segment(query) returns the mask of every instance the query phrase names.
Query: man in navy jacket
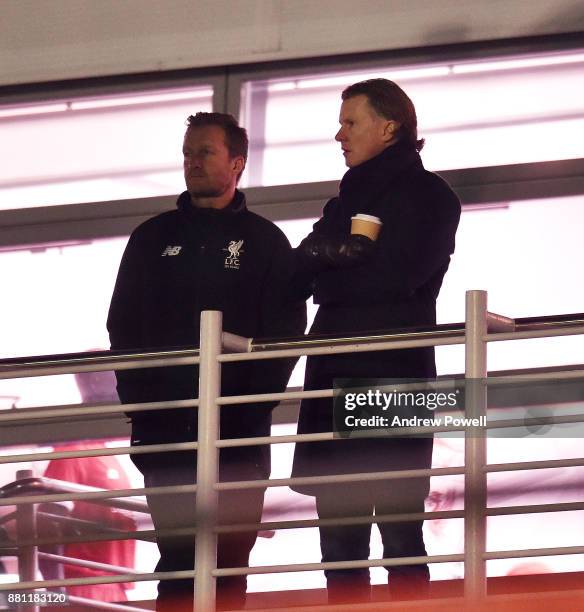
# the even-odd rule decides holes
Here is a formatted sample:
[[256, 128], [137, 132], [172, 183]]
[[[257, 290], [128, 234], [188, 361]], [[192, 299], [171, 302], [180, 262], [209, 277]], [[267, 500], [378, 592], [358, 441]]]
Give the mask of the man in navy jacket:
[[[176, 209], [146, 221], [132, 233], [122, 260], [107, 320], [112, 349], [160, 348], [178, 346], [199, 346], [199, 314], [205, 310], [222, 310], [224, 330], [247, 337], [289, 336], [304, 333], [307, 313], [303, 301], [291, 302], [288, 289], [292, 268], [292, 252], [286, 237], [274, 224], [246, 209], [245, 195], [235, 188], [247, 160], [248, 137], [232, 116], [218, 113], [199, 113], [189, 118], [183, 146], [184, 172], [187, 190], [179, 196]], [[119, 398], [125, 403], [184, 399], [198, 397], [198, 366], [182, 366], [117, 372]], [[225, 364], [222, 368], [222, 396], [284, 391], [295, 359]], [[172, 410], [132, 413], [132, 445], [143, 445], [197, 440], [197, 410]], [[148, 486], [193, 484], [196, 477], [196, 453], [184, 452], [132, 455]], [[271, 412], [276, 403], [259, 403], [255, 405], [226, 406], [221, 409], [221, 438], [270, 436]], [[220, 450], [220, 480], [268, 479], [270, 471], [269, 446], [249, 446]], [[224, 523], [255, 523], [261, 519], [264, 489], [254, 489], [219, 494], [219, 522]], [[156, 530], [195, 525], [193, 496], [151, 495], [148, 500]], [[193, 536], [171, 537], [159, 533], [157, 540], [161, 555], [157, 571], [192, 570], [194, 562]], [[245, 567], [257, 535], [254, 531], [218, 536], [218, 567]], [[160, 581], [158, 610], [192, 609], [192, 579]], [[244, 576], [218, 578], [218, 605], [226, 607], [239, 607], [245, 600], [246, 580]]]
[[[417, 137], [417, 122], [414, 104], [400, 87], [385, 79], [373, 79], [351, 85], [343, 93], [336, 141], [340, 143], [348, 170], [340, 182], [339, 196], [329, 201], [311, 233], [297, 249], [296, 289], [303, 297], [312, 294], [319, 308], [310, 334], [357, 335], [398, 328], [435, 325], [436, 321], [436, 300], [453, 251], [460, 214], [460, 201], [444, 180], [424, 169], [419, 153], [425, 143]], [[304, 443], [296, 445], [293, 470], [294, 477], [430, 468], [432, 455], [432, 438], [402, 438], [389, 437]], [[418, 478], [372, 482], [358, 482], [341, 486], [295, 486], [295, 490], [315, 497], [320, 519], [423, 512], [430, 478]], [[433, 378], [436, 374], [433, 347], [308, 357], [304, 390], [331, 388], [335, 379], [402, 379]], [[368, 559], [371, 524], [320, 528], [322, 558], [325, 563]], [[426, 556], [422, 533], [422, 521], [379, 522], [385, 557]], [[369, 569], [326, 570], [329, 601], [338, 602], [353, 597], [364, 600], [370, 597]], [[430, 576], [427, 565], [414, 564], [388, 567], [390, 591], [397, 596], [417, 595], [425, 590]], [[332, 400], [308, 398], [301, 403], [298, 434], [330, 431], [333, 423]], [[376, 242], [360, 234], [351, 235], [351, 217], [359, 213], [377, 216], [383, 224]]]

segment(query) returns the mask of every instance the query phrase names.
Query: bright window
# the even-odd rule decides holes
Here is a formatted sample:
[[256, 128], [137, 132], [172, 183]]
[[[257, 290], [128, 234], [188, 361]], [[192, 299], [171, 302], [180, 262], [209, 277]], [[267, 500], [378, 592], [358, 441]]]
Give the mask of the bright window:
[[181, 147], [187, 117], [197, 111], [212, 111], [212, 88], [204, 87], [93, 98], [79, 98], [49, 103], [15, 107], [0, 107], [0, 209], [7, 209], [165, 195], [180, 191], [183, 183]]
[[[464, 292], [469, 289], [484, 289], [488, 291], [489, 310], [509, 317], [526, 317], [583, 312], [584, 287], [574, 280], [580, 276], [582, 253], [579, 229], [584, 222], [584, 196], [580, 196], [502, 203], [498, 208], [469, 210], [463, 213], [457, 235], [456, 250], [438, 301], [438, 322], [464, 321]], [[488, 350], [488, 370], [539, 367], [583, 363], [584, 336], [568, 336], [552, 338], [490, 343]], [[440, 373], [463, 371], [463, 347], [443, 347], [437, 350]]]
[[[67, 246], [50, 246], [0, 252], [0, 286], [6, 299], [3, 300], [0, 319], [1, 357], [40, 355], [107, 349], [110, 345], [105, 323], [120, 260], [128, 237], [83, 242]], [[0, 408], [76, 403], [81, 399], [73, 375], [64, 375], [6, 380], [0, 381]]]
[[397, 82], [413, 100], [417, 110], [420, 136], [428, 141], [421, 155], [427, 167], [434, 170], [501, 165], [584, 157], [584, 142], [575, 136], [584, 131], [584, 112], [579, 84], [584, 80], [584, 53], [565, 53], [476, 62], [456, 62], [315, 76], [303, 76], [243, 83], [242, 120], [250, 131], [251, 149], [249, 168], [244, 180], [250, 185], [274, 185], [339, 179], [346, 169], [334, 136], [337, 131], [341, 91], [349, 84], [369, 78], [384, 77]]

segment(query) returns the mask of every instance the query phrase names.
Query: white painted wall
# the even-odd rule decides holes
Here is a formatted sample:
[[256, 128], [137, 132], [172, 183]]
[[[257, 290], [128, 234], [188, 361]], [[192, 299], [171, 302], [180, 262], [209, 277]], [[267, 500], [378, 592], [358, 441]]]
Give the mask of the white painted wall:
[[166, 0], [0, 0], [0, 85], [50, 81], [63, 79], [263, 61], [387, 49], [577, 31], [583, 29], [584, 20], [581, 0]]

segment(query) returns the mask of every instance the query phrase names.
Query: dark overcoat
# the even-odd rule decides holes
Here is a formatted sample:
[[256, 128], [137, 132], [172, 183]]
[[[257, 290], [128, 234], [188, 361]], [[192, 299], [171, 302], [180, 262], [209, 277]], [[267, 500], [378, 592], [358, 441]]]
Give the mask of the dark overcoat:
[[[400, 328], [433, 325], [436, 321], [436, 299], [455, 246], [455, 235], [460, 215], [460, 202], [446, 182], [437, 175], [425, 170], [417, 150], [405, 142], [386, 148], [380, 155], [348, 171], [341, 182], [339, 196], [326, 203], [322, 217], [314, 226], [314, 232], [335, 238], [346, 237], [350, 232], [351, 216], [359, 213], [374, 214], [384, 223], [371, 258], [353, 267], [329, 267], [314, 276], [307, 270], [298, 269], [298, 276], [308, 283], [319, 308], [310, 334], [348, 335]], [[368, 438], [296, 444], [292, 477], [422, 468], [431, 466], [432, 438]], [[331, 388], [336, 378], [370, 379], [387, 378], [395, 379], [430, 378], [436, 375], [433, 347], [308, 357], [304, 390]], [[298, 434], [332, 431], [332, 399], [309, 399], [301, 401]], [[294, 486], [295, 491], [312, 495], [319, 491], [317, 486]]]

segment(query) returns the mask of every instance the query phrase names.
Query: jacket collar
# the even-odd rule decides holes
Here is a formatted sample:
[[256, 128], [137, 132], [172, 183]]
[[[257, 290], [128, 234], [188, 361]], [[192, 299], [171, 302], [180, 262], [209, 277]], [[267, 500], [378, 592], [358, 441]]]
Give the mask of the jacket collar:
[[238, 214], [247, 211], [246, 198], [244, 193], [236, 189], [232, 200], [227, 207], [222, 209], [200, 208], [193, 206], [188, 191], [184, 191], [178, 198], [176, 205], [179, 211], [192, 217], [197, 217], [201, 216], [217, 218], [218, 215], [225, 215]]
[[412, 168], [423, 168], [420, 156], [413, 145], [403, 141], [399, 141], [394, 145], [389, 146], [376, 156], [348, 170], [341, 180], [339, 190], [339, 198], [346, 213], [350, 215], [361, 213], [377, 214], [376, 209], [380, 201], [385, 201], [385, 196], [392, 188], [392, 184]]

